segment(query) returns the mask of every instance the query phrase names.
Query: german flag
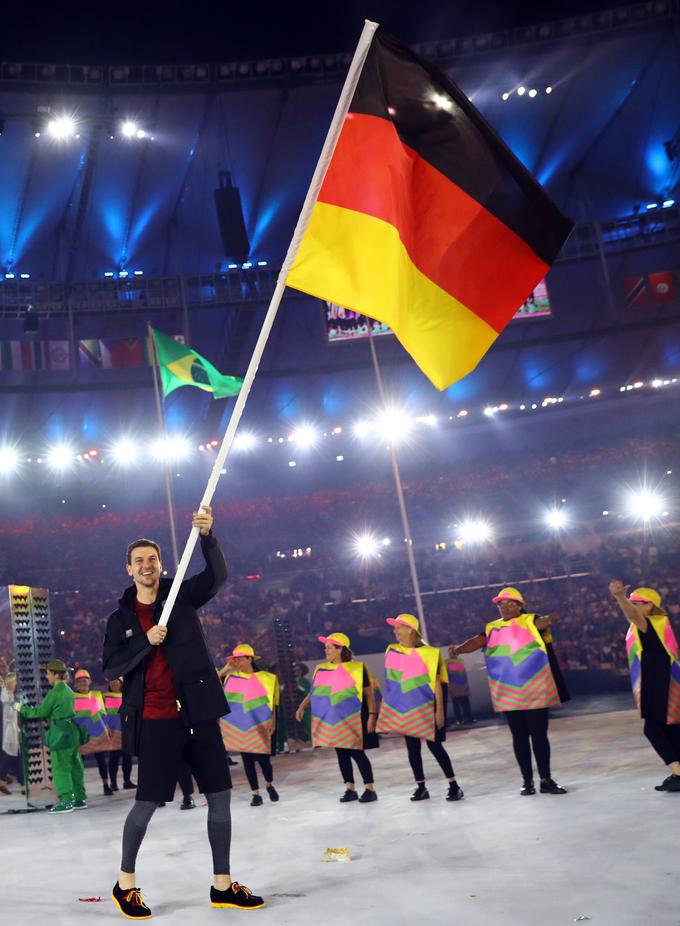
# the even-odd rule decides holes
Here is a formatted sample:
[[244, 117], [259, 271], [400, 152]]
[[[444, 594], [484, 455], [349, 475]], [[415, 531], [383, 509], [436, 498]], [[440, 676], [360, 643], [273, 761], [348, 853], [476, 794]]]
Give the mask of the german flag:
[[378, 28], [371, 45], [308, 226], [286, 281], [290, 286], [389, 324], [407, 351], [438, 389], [444, 389], [473, 370], [555, 259], [573, 226], [446, 73], [415, 55], [393, 37]]

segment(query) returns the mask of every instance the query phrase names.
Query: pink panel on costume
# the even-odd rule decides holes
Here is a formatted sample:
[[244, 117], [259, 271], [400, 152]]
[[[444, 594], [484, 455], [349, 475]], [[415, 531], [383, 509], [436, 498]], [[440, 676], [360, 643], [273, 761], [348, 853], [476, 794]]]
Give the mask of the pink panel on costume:
[[424, 675], [429, 675], [429, 671], [425, 663], [418, 653], [416, 648], [409, 655], [390, 649], [387, 653], [385, 665], [387, 669], [392, 669], [402, 673], [401, 678], [402, 683], [410, 679], [420, 677]]
[[250, 702], [266, 695], [267, 693], [259, 679], [254, 674], [246, 678], [235, 676], [228, 676], [225, 687], [229, 692], [238, 693], [243, 695], [244, 702]]
[[518, 624], [510, 624], [499, 628], [493, 628], [488, 638], [487, 643], [487, 647], [508, 645], [511, 655], [528, 645], [537, 641], [530, 631]]

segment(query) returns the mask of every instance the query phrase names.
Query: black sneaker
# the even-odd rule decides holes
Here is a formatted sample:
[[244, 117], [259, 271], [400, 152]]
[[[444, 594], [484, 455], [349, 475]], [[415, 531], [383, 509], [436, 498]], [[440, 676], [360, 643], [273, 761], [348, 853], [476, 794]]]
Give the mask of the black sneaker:
[[110, 790], [113, 792], [118, 792], [119, 788], [116, 782], [111, 782], [110, 786]]
[[448, 793], [446, 799], [448, 801], [459, 801], [464, 798], [464, 793], [456, 781], [454, 781], [449, 783]]
[[566, 789], [558, 785], [553, 779], [549, 778], [550, 779], [541, 779], [540, 786], [540, 793], [555, 794], [564, 794], [568, 793]]
[[347, 789], [339, 800], [339, 802], [345, 803], [348, 802], [358, 801], [359, 798], [355, 790]]
[[211, 886], [210, 896], [211, 906], [215, 908], [234, 908], [248, 910], [261, 908], [267, 906], [261, 897], [255, 895], [246, 887], [234, 881], [228, 890], [221, 891]]
[[671, 774], [659, 786], [655, 786], [655, 790], [661, 792], [661, 791], [674, 792], [680, 792], [680, 776]]
[[152, 918], [152, 912], [144, 901], [140, 890], [136, 887], [131, 889], [125, 890], [121, 889], [117, 881], [112, 892], [112, 898], [121, 913], [127, 918], [137, 920]]
[[364, 803], [368, 803], [377, 801], [378, 797], [377, 793], [373, 790], [366, 789], [359, 798], [359, 802]]
[[536, 795], [536, 791], [533, 779], [529, 779], [524, 781], [523, 787], [521, 788], [520, 795], [524, 796]]
[[103, 792], [105, 796], [112, 796], [113, 792], [111, 788], [107, 782], [103, 782]]
[[180, 806], [180, 810], [187, 810], [196, 808], [195, 807], [194, 799], [190, 796], [185, 796]]
[[253, 795], [250, 804], [250, 806], [254, 807], [263, 805], [263, 799], [261, 795], [257, 794], [258, 795]]
[[166, 802], [164, 801], [157, 803], [157, 808], [162, 808], [166, 806]]
[[267, 792], [271, 801], [274, 802], [279, 802], [279, 797], [278, 793], [272, 783], [266, 787]]
[[129, 790], [136, 789], [137, 785], [131, 780], [127, 780], [123, 782], [123, 789], [125, 790]]
[[239, 763], [230, 756], [228, 756], [228, 764], [230, 767], [237, 766], [238, 764]]
[[424, 784], [418, 784], [416, 789], [410, 799], [413, 802], [419, 801], [426, 800], [430, 798], [429, 792]]

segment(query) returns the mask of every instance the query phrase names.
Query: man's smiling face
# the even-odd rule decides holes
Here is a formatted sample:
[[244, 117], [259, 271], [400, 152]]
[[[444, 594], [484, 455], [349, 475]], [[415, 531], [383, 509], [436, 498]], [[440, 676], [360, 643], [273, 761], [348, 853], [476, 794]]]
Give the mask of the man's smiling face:
[[154, 547], [148, 546], [140, 546], [133, 550], [131, 556], [131, 564], [126, 565], [127, 572], [138, 587], [147, 588], [154, 588], [159, 582], [162, 566], [158, 553]]

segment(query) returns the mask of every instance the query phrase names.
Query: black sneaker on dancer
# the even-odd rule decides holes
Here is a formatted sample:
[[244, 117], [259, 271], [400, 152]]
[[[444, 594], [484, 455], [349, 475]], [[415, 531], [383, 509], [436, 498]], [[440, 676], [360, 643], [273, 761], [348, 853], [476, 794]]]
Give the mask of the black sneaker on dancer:
[[123, 782], [123, 789], [126, 790], [132, 790], [137, 788], [137, 785], [131, 780], [127, 780]]
[[533, 779], [525, 779], [522, 787], [520, 793], [523, 797], [524, 796], [536, 795], [536, 791]]
[[254, 807], [263, 805], [263, 801], [262, 796], [258, 794], [256, 795], [254, 794], [251, 799], [250, 806]]
[[279, 802], [279, 797], [278, 793], [272, 783], [271, 785], [267, 785], [266, 789], [270, 799], [273, 802]]
[[446, 799], [448, 801], [461, 801], [464, 797], [464, 792], [455, 780], [450, 782]]
[[410, 799], [413, 802], [415, 802], [429, 799], [430, 797], [429, 792], [426, 787], [424, 783], [418, 783], [416, 789]]
[[147, 919], [152, 917], [152, 912], [144, 901], [140, 890], [137, 887], [126, 890], [121, 889], [117, 881], [111, 895], [114, 902], [122, 914], [127, 918], [135, 920]]
[[540, 793], [555, 794], [564, 794], [568, 793], [566, 789], [558, 785], [551, 777], [547, 779], [541, 779], [540, 786]]
[[116, 781], [112, 781], [110, 784], [110, 790], [113, 792], [118, 792], [119, 788]]
[[680, 775], [670, 774], [659, 786], [655, 786], [655, 790], [661, 792], [661, 791], [674, 792], [680, 792]]
[[352, 791], [351, 787], [347, 789], [340, 799], [340, 804], [349, 804], [353, 801], [359, 801], [359, 796], [356, 791]]
[[185, 796], [180, 806], [180, 810], [187, 810], [195, 808], [195, 802], [191, 796]]
[[108, 783], [109, 782], [103, 782], [103, 794], [106, 796], [112, 796], [113, 792], [111, 788]]
[[366, 789], [359, 798], [359, 802], [364, 803], [374, 802], [378, 800], [378, 794], [373, 790]]
[[266, 906], [263, 898], [253, 894], [248, 888], [242, 885], [237, 882], [233, 882], [229, 889], [222, 891], [218, 890], [211, 886], [210, 895], [211, 906], [215, 908], [234, 908], [246, 910], [258, 909]]

